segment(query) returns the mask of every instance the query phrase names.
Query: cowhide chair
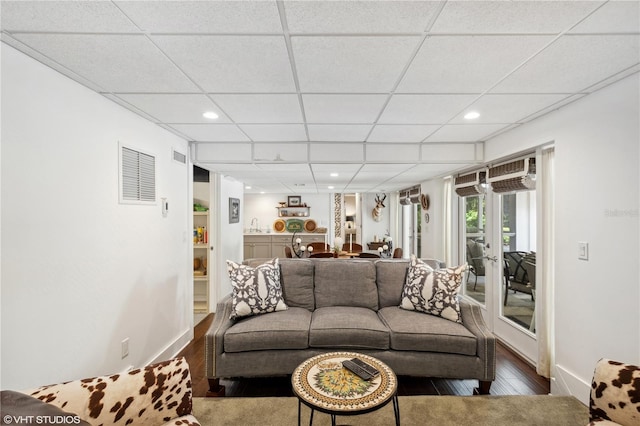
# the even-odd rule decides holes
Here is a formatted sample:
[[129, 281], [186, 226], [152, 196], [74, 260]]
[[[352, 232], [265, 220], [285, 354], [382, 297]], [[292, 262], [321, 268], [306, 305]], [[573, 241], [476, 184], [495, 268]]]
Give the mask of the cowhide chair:
[[189, 367], [184, 357], [170, 360], [120, 374], [84, 379], [58, 384], [50, 385], [23, 392], [49, 404], [55, 405], [68, 413], [72, 413], [92, 425], [162, 425], [201, 426], [192, 414], [192, 388]]
[[640, 367], [635, 365], [627, 364], [602, 358], [596, 365], [591, 387], [589, 414], [590, 413], [589, 426], [612, 425], [635, 426], [640, 425]]

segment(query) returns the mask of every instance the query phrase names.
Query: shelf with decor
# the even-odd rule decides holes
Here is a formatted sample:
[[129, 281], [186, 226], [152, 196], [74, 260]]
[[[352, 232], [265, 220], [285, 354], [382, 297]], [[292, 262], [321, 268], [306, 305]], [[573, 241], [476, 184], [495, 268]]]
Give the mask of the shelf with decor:
[[207, 231], [207, 227], [209, 222], [209, 211], [193, 211], [193, 218], [193, 305], [194, 313], [205, 314], [209, 314], [209, 277], [207, 269], [209, 262], [209, 236]]
[[306, 207], [275, 207], [278, 211], [278, 217], [308, 217], [310, 213], [310, 207], [304, 206]]

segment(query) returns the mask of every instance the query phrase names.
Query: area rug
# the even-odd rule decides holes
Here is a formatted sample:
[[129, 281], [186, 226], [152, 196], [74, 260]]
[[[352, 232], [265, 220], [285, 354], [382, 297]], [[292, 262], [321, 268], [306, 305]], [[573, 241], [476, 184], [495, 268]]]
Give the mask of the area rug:
[[[538, 395], [534, 396], [399, 396], [401, 425], [474, 426], [558, 425], [567, 426], [577, 425], [584, 426], [588, 423], [588, 409], [574, 397]], [[298, 398], [290, 397], [261, 397], [257, 398], [229, 397], [227, 398], [194, 398], [194, 414], [203, 426], [221, 425], [266, 426], [297, 425]], [[374, 412], [356, 416], [339, 416], [336, 422], [340, 425], [364, 425], [369, 426], [394, 424], [393, 404], [388, 405]], [[314, 415], [313, 425], [330, 425], [330, 416], [316, 411]], [[310, 410], [303, 405], [302, 424], [308, 424]]]

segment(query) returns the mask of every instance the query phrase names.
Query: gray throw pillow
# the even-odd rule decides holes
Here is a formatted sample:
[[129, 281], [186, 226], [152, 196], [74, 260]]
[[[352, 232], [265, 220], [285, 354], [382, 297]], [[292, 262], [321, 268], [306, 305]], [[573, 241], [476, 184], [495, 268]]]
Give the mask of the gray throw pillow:
[[227, 269], [232, 285], [232, 311], [230, 319], [262, 314], [284, 310], [288, 308], [284, 301], [280, 280], [279, 260], [276, 258], [254, 268], [227, 260]]

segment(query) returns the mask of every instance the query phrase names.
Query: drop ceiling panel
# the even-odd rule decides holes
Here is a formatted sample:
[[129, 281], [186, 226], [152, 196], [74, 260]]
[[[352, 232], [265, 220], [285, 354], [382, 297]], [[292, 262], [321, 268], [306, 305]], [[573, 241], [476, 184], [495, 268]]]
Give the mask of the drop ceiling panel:
[[268, 143], [254, 144], [254, 161], [281, 161], [290, 162], [295, 161], [306, 162], [308, 157], [308, 149], [306, 143], [273, 144], [272, 144]]
[[237, 123], [302, 123], [302, 115], [298, 96], [294, 94], [226, 94], [224, 95], [213, 95], [212, 97], [217, 104]]
[[330, 173], [338, 173], [340, 178], [349, 177], [353, 176], [362, 166], [359, 164], [348, 164], [337, 163], [333, 164], [311, 164], [312, 170], [316, 178], [323, 176], [330, 177]]
[[449, 1], [445, 6], [432, 29], [433, 33], [492, 34], [517, 33], [558, 33], [569, 28], [602, 3], [598, 1]]
[[420, 142], [440, 127], [437, 125], [376, 125], [373, 130], [367, 141], [370, 142]]
[[192, 92], [198, 89], [143, 35], [43, 34], [16, 34], [15, 38], [35, 49], [74, 72], [99, 85], [106, 91], [117, 92]]
[[310, 124], [308, 126], [309, 136], [312, 141], [334, 141], [357, 142], [364, 142], [372, 126], [368, 125], [334, 124], [336, 125], [326, 124]]
[[636, 1], [625, 1], [610, 1], [605, 4], [579, 24], [571, 29], [570, 33], [638, 33], [640, 30], [640, 2]]
[[184, 71], [204, 90], [208, 92], [291, 92], [295, 91], [290, 64], [283, 36], [203, 36], [152, 36], [152, 38], [175, 62]]
[[499, 130], [508, 126], [508, 124], [451, 124], [442, 127], [428, 138], [427, 138], [426, 142], [473, 142], [486, 140], [486, 137]]
[[282, 32], [276, 1], [234, 1], [230, 2], [216, 1], [117, 1], [116, 4], [144, 31], [151, 32], [176, 33], [239, 33], [243, 32], [264, 33]]
[[460, 164], [445, 163], [443, 164], [420, 164], [406, 171], [399, 176], [398, 179], [411, 180], [417, 183], [431, 178], [449, 173], [452, 170], [459, 170], [469, 166], [472, 163]]
[[259, 142], [284, 142], [305, 141], [307, 140], [304, 125], [300, 124], [247, 124], [238, 126], [254, 141]]
[[422, 145], [422, 161], [426, 163], [454, 163], [474, 162], [480, 160], [480, 158], [476, 158], [476, 144], [440, 144], [430, 143]]
[[397, 92], [404, 93], [481, 93], [497, 82], [525, 60], [552, 40], [552, 36], [433, 36], [425, 41], [398, 88]]
[[303, 94], [302, 96], [306, 118], [309, 123], [374, 123], [381, 111], [388, 97], [387, 95], [365, 94]]
[[33, 32], [75, 32], [96, 33], [100, 32], [115, 33], [138, 31], [137, 27], [110, 2], [68, 1], [2, 1], [1, 25], [3, 30], [11, 31], [15, 30]]
[[456, 115], [466, 106], [474, 101], [479, 96], [473, 95], [394, 95], [389, 102], [380, 118], [379, 123], [384, 124], [435, 124], [444, 123]]
[[224, 142], [249, 141], [249, 138], [238, 129], [237, 126], [229, 124], [172, 124], [171, 127], [183, 134], [187, 136], [189, 140], [193, 141], [208, 142]]
[[342, 159], [345, 162], [364, 161], [364, 152], [362, 144], [348, 143], [310, 143], [310, 160], [312, 163], [321, 162], [335, 163]]
[[420, 156], [420, 148], [419, 144], [398, 144], [391, 145], [381, 144], [365, 144], [367, 161], [380, 162], [415, 162]]
[[580, 35], [569, 35], [561, 38], [551, 46], [515, 72], [494, 88], [491, 92], [502, 93], [526, 92], [533, 93], [570, 93], [582, 90], [596, 83], [612, 74], [637, 64], [640, 60], [640, 38], [636, 35], [604, 35], [600, 36]]
[[[499, 123], [515, 123], [535, 113], [559, 102], [566, 98], [566, 95], [537, 94], [530, 95], [524, 94], [505, 94], [503, 95], [485, 95], [469, 107], [451, 122], [451, 124], [467, 124], [471, 123], [476, 124]], [[481, 114], [479, 118], [472, 120], [467, 120], [462, 116], [470, 111], [475, 111]]]
[[378, 37], [305, 37], [297, 36], [291, 38], [301, 90], [307, 92], [385, 93], [392, 90], [412, 52], [420, 40], [419, 37], [382, 36]]
[[211, 143], [207, 144], [196, 144], [195, 161], [198, 162], [215, 162], [213, 163], [228, 161], [232, 162], [236, 161], [240, 162], [245, 161], [251, 161], [251, 144], [245, 143]]
[[229, 119], [206, 95], [200, 94], [119, 94], [118, 97], [143, 111], [154, 118], [158, 121], [166, 123], [212, 123], [212, 120], [203, 117], [203, 112], [212, 111], [217, 113], [219, 118], [214, 121], [217, 123], [230, 123]]
[[[242, 163], [244, 164], [230, 163], [221, 163], [213, 161], [211, 162], [198, 162], [197, 166], [201, 166], [211, 171], [214, 171], [222, 173], [234, 173], [241, 174], [244, 176], [264, 176], [263, 172], [258, 169], [254, 164], [250, 164]], [[199, 144], [195, 146], [202, 145]]]
[[368, 3], [364, 8], [360, 2], [294, 1], [286, 1], [284, 4], [289, 30], [294, 33], [419, 33], [425, 30], [428, 23], [438, 9], [438, 3], [430, 1], [402, 1], [396, 2], [384, 1]]

